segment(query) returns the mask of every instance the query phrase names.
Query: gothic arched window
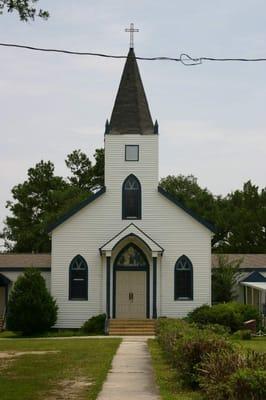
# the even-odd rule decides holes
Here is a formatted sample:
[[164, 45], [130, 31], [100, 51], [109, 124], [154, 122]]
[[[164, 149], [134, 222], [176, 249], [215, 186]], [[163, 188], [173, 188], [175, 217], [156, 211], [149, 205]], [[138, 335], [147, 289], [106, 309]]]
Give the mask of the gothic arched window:
[[193, 300], [193, 268], [192, 264], [190, 260], [187, 256], [183, 255], [177, 260], [175, 265], [174, 278], [174, 300]]
[[122, 193], [122, 219], [141, 219], [141, 186], [139, 180], [133, 175], [129, 175], [125, 180], [123, 184]]
[[85, 260], [82, 256], [78, 255], [72, 259], [69, 269], [69, 300], [88, 300], [88, 268], [87, 264]]
[[117, 267], [146, 267], [148, 266], [148, 262], [145, 255], [144, 254], [138, 247], [133, 244], [129, 244], [120, 252], [116, 259], [115, 264]]

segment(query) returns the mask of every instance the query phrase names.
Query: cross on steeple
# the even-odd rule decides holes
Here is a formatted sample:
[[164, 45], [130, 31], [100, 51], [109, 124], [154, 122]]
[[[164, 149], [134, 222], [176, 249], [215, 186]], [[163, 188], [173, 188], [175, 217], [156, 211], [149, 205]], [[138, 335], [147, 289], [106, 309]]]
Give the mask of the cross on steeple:
[[139, 32], [139, 29], [134, 29], [134, 23], [130, 23], [130, 28], [126, 28], [125, 31], [126, 32], [130, 32], [130, 49], [133, 49], [134, 47], [134, 32]]

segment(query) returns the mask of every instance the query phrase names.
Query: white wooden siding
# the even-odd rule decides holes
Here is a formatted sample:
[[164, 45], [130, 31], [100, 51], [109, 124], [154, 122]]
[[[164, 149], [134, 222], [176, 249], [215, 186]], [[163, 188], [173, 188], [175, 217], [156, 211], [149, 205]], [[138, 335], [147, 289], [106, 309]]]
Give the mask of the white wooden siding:
[[[85, 320], [94, 315], [105, 312], [105, 260], [101, 258], [99, 251], [100, 247], [132, 222], [132, 220], [122, 220], [122, 185], [125, 178], [131, 173], [135, 174], [140, 181], [142, 188], [142, 220], [134, 220], [134, 224], [142, 230], [166, 250], [158, 264], [158, 280], [157, 285], [158, 303], [158, 316], [182, 317], [194, 308], [211, 301], [210, 285], [211, 269], [211, 232], [186, 213], [160, 194], [157, 189], [158, 183], [158, 135], [109, 135], [105, 136], [105, 177], [106, 193], [71, 217], [53, 231], [52, 238], [52, 293], [57, 300], [59, 307], [58, 327], [79, 327]], [[183, 254], [187, 255], [193, 263], [194, 280], [194, 301], [174, 301], [174, 270], [175, 262]], [[69, 265], [73, 257], [80, 253], [86, 260], [88, 264], [88, 301], [69, 301], [68, 297], [69, 285]], [[125, 162], [124, 144], [140, 144], [140, 162]], [[152, 279], [152, 264], [151, 266], [151, 281]]]

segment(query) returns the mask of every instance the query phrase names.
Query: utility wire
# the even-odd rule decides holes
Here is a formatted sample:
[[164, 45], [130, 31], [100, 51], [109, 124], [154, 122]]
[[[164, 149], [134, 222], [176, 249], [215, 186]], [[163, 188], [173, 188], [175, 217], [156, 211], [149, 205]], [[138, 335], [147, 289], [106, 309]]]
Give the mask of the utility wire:
[[[170, 61], [181, 62], [183, 65], [188, 66], [198, 65], [203, 63], [203, 61], [228, 62], [265, 62], [266, 58], [226, 58], [204, 57], [200, 57], [194, 58], [189, 55], [183, 52], [178, 58], [170, 57], [141, 57], [137, 56], [136, 59], [140, 60], [153, 61]], [[0, 46], [24, 49], [36, 51], [59, 53], [82, 56], [93, 56], [106, 58], [121, 59], [126, 59], [128, 56], [118, 55], [113, 55], [101, 53], [86, 52], [82, 52], [66, 50], [62, 49], [44, 48], [16, 44], [10, 43], [0, 43]]]

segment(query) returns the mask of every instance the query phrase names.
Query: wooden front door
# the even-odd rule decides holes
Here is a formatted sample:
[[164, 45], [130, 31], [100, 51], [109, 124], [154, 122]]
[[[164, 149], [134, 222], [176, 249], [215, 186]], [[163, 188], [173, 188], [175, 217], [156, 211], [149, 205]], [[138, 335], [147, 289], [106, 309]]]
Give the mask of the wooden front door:
[[146, 271], [120, 271], [122, 270], [116, 272], [116, 318], [125, 319], [146, 319]]

